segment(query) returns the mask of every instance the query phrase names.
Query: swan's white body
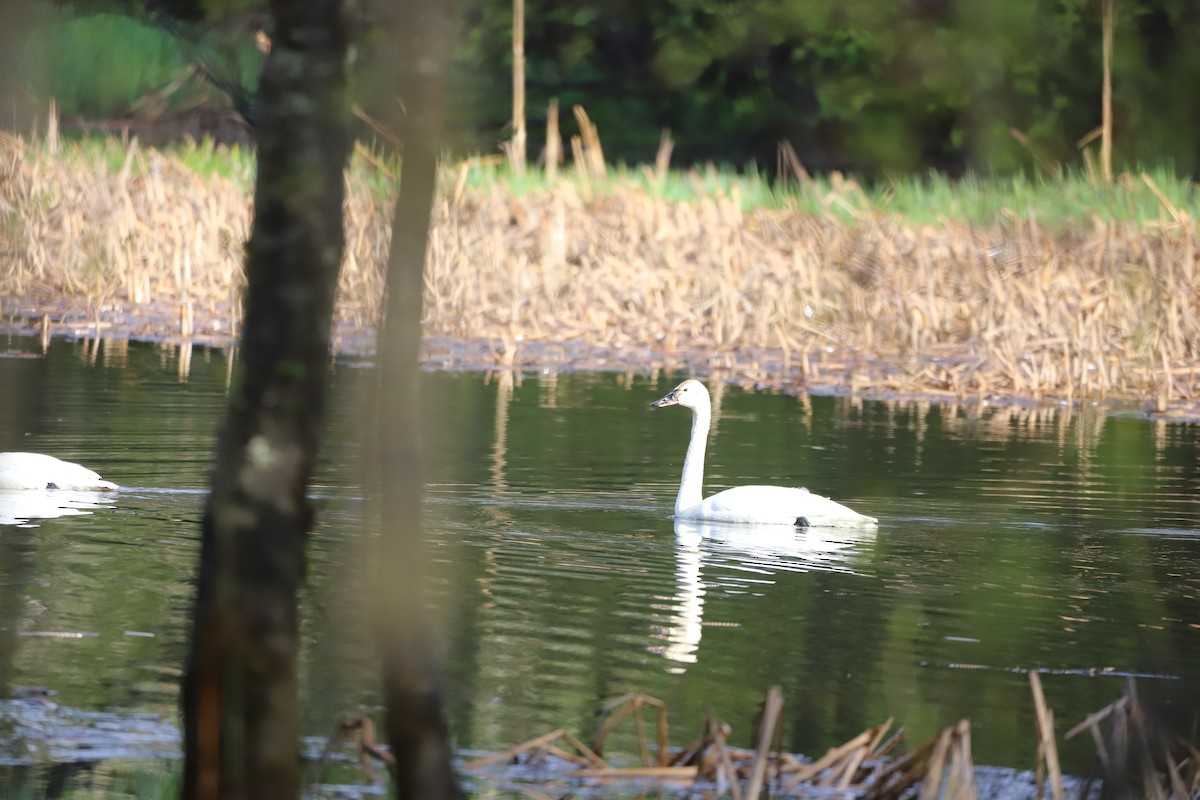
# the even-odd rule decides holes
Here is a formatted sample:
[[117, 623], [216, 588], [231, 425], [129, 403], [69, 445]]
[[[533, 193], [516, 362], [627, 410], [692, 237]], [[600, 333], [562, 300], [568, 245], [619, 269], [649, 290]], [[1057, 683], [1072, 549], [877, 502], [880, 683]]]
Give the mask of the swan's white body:
[[21, 452], [0, 452], [0, 490], [44, 490], [49, 489], [72, 490], [116, 490], [118, 485], [102, 479], [97, 473], [82, 466], [42, 454]]
[[734, 523], [769, 524], [832, 527], [869, 527], [877, 524], [875, 518], [860, 514], [841, 504], [802, 488], [756, 485], [735, 487], [706, 498], [702, 496], [704, 459], [711, 418], [711, 402], [706, 388], [696, 380], [686, 380], [651, 406], [656, 408], [677, 405], [691, 409], [693, 414], [691, 437], [684, 464], [680, 488], [675, 505], [675, 518]]

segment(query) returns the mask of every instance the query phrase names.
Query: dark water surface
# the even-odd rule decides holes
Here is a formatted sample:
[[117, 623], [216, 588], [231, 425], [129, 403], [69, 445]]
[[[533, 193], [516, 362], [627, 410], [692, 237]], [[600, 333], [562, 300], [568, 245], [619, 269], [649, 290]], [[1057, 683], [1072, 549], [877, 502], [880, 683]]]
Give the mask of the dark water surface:
[[[677, 381], [615, 374], [502, 374], [426, 372], [431, 622], [439, 640], [452, 733], [461, 749], [496, 751], [561, 726], [590, 737], [596, 708], [607, 698], [636, 690], [667, 701], [674, 741], [692, 739], [707, 703], [733, 725], [735, 744], [748, 745], [756, 707], [768, 685], [784, 687], [787, 750], [816, 754], [891, 716], [908, 727], [911, 742], [969, 716], [976, 762], [1030, 768], [1034, 765], [1034, 720], [1025, 670], [1039, 669], [1060, 732], [1115, 699], [1130, 674], [1158, 710], [1187, 726], [1200, 708], [1200, 508], [1196, 426], [1055, 410], [986, 409], [718, 390], [705, 490], [746, 483], [804, 485], [881, 519], [874, 532], [675, 526], [670, 516], [690, 424], [686, 410], [646, 408]], [[33, 526], [0, 525], [0, 692], [37, 683], [55, 692], [54, 702], [84, 712], [175, 714], [206, 470], [229, 374], [226, 352], [197, 350], [181, 382], [174, 349], [143, 344], [55, 342], [43, 358], [28, 340], [9, 340], [0, 365], [0, 450], [33, 450], [84, 463], [126, 488], [92, 513], [33, 521]], [[371, 370], [340, 362], [331, 368], [332, 411], [316, 488], [319, 519], [310, 542], [310, 580], [304, 594], [302, 673], [305, 735], [327, 735], [339, 714], [378, 713], [374, 663], [364, 632], [356, 488], [359, 400]], [[1090, 762], [1087, 742], [1066, 746], [1066, 768], [1082, 772]]]

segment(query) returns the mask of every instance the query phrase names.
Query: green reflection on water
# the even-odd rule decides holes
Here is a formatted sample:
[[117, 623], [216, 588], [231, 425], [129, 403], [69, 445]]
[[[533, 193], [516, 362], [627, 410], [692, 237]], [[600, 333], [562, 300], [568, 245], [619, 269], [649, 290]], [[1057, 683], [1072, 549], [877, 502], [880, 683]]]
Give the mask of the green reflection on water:
[[[1197, 712], [1200, 656], [1200, 538], [1196, 427], [1051, 409], [991, 409], [750, 393], [713, 384], [716, 418], [708, 455], [706, 492], [747, 482], [804, 485], [881, 519], [876, 534], [677, 532], [669, 517], [690, 426], [686, 411], [647, 408], [675, 382], [614, 374], [425, 373], [430, 619], [439, 644], [452, 731], [460, 748], [495, 750], [563, 725], [589, 736], [601, 701], [634, 690], [667, 700], [676, 742], [692, 738], [707, 702], [734, 726], [734, 742], [747, 745], [757, 705], [769, 684], [784, 687], [787, 748], [813, 754], [893, 715], [916, 742], [963, 717], [972, 717], [977, 762], [1032, 767], [1033, 724], [1025, 669], [1038, 667], [1061, 730], [1115, 698], [1127, 673], [1180, 720]], [[198, 350], [182, 383], [171, 350], [136, 344], [93, 352], [83, 343], [55, 342], [46, 358], [0, 360], [7, 414], [0, 416], [0, 449], [34, 449], [83, 462], [126, 487], [111, 510], [45, 521], [34, 529], [0, 528], [0, 610], [10, 622], [0, 633], [0, 688], [33, 683], [51, 686], [65, 705], [174, 713], [201, 499], [228, 373], [225, 353]], [[357, 535], [358, 402], [370, 382], [370, 370], [342, 363], [331, 371], [334, 400], [315, 490], [319, 516], [310, 545], [310, 582], [304, 594], [302, 673], [305, 735], [326, 734], [343, 713], [378, 713], [372, 650], [366, 638]], [[1088, 766], [1086, 743], [1066, 749], [1068, 769]], [[83, 639], [30, 638], [37, 631], [87, 632]]]

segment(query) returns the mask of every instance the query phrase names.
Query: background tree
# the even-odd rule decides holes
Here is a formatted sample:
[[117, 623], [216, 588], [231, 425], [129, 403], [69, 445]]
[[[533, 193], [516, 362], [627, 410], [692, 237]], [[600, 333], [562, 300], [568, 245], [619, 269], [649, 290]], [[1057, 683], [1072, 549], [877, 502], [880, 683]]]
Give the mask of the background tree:
[[[907, 3], [870, 0], [836, 3], [807, 0], [671, 0], [662, 3], [525, 1], [525, 50], [531, 146], [540, 129], [535, 117], [556, 96], [564, 108], [582, 102], [604, 138], [606, 153], [640, 162], [652, 159], [661, 127], [671, 128], [677, 160], [772, 164], [778, 140], [790, 139], [806, 164], [817, 170], [848, 169], [869, 175], [939, 169], [955, 174], [970, 168], [1004, 174], [1033, 166], [1033, 156], [1010, 132], [1016, 128], [1041, 155], [1061, 163], [1077, 163], [1076, 141], [1100, 124], [1103, 37], [1101, 4], [1095, 0], [923, 0]], [[1172, 162], [1185, 172], [1200, 168], [1200, 146], [1192, 132], [1200, 126], [1200, 96], [1191, 89], [1200, 79], [1200, 5], [1186, 0], [1117, 0], [1114, 51], [1114, 156], [1127, 164]], [[501, 139], [508, 117], [511, 3], [494, 0], [460, 0], [460, 35], [452, 77], [450, 124], [457, 128], [463, 119]]]
[[397, 797], [431, 800], [461, 796], [453, 772], [441, 697], [423, 612], [421, 510], [424, 486], [421, 464], [421, 419], [418, 393], [423, 281], [427, 237], [437, 176], [445, 61], [445, 22], [441, 0], [401, 0], [380, 21], [393, 46], [380, 52], [382, 74], [395, 76], [394, 90], [378, 99], [403, 148], [403, 167], [393, 219], [384, 302], [385, 316], [377, 346], [379, 374], [365, 479], [373, 509], [366, 526], [377, 533], [371, 562], [372, 596], [376, 609], [375, 630], [382, 661], [382, 681], [386, 710], [385, 731], [392, 749]]
[[[664, 126], [673, 132], [676, 162], [774, 163], [778, 140], [788, 139], [813, 171], [850, 170], [870, 176], [938, 169], [954, 175], [971, 169], [1002, 174], [1032, 169], [1038, 157], [1048, 163], [1079, 164], [1077, 142], [1101, 123], [1103, 0], [946, 0], [819, 2], [815, 0], [582, 0], [570, 3], [524, 0], [529, 156], [539, 154], [548, 103], [557, 97], [563, 110], [582, 103], [601, 132], [608, 156], [635, 162], [651, 161]], [[175, 84], [186, 65], [138, 27], [170, 15], [196, 30], [178, 34], [193, 63], [201, 52], [225, 60], [213, 73], [250, 82], [256, 57], [252, 38], [262, 0], [84, 0], [65, 10], [45, 0], [24, 0], [48, 12], [44, 32], [25, 41], [18, 63], [43, 97], [56, 97], [64, 114], [97, 112], [98, 101], [108, 97], [112, 117], [137, 112], [139, 98]], [[1172, 163], [1183, 172], [1200, 170], [1200, 94], [1192, 90], [1200, 80], [1200, 4], [1189, 0], [1116, 0], [1113, 51], [1113, 155], [1116, 168]], [[451, 150], [492, 152], [511, 136], [512, 0], [458, 0], [452, 5], [457, 34], [448, 58], [445, 145]], [[77, 25], [77, 16], [103, 9], [128, 14], [126, 26], [99, 34], [102, 23]], [[361, 17], [367, 30], [381, 30], [392, 4], [363, 0]], [[168, 94], [184, 110], [199, 102], [194, 83], [183, 82]], [[367, 98], [387, 80], [361, 69], [354, 81]], [[363, 50], [392, 47], [386, 35], [367, 35]], [[127, 66], [110, 61], [112, 39], [120, 37]], [[564, 114], [564, 134], [572, 134], [571, 114]]]
[[183, 797], [246, 799], [299, 796], [296, 594], [305, 572], [304, 542], [313, 515], [305, 494], [316, 454], [327, 386], [333, 297], [343, 249], [343, 171], [349, 149], [346, 60], [350, 34], [341, 0], [277, 1], [271, 4], [275, 25], [274, 45], [262, 72], [254, 221], [246, 257], [247, 284], [240, 367], [219, 436], [212, 485], [204, 513], [199, 574], [189, 658], [184, 680], [185, 754]]

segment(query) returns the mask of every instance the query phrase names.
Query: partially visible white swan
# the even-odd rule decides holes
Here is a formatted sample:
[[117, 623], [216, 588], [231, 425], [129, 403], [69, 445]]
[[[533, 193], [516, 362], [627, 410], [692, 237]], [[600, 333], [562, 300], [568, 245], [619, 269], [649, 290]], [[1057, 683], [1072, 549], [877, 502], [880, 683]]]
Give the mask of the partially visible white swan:
[[878, 521], [874, 518], [860, 514], [843, 505], [802, 488], [757, 485], [737, 487], [720, 492], [706, 499], [702, 497], [704, 458], [711, 417], [711, 405], [708, 390], [697, 380], [686, 380], [662, 398], [650, 404], [655, 408], [680, 405], [692, 410], [693, 418], [690, 442], [685, 459], [680, 487], [675, 506], [675, 518], [718, 522], [833, 527], [872, 527]]
[[95, 472], [79, 465], [42, 454], [22, 452], [0, 452], [0, 489], [15, 490], [42, 490], [49, 489], [72, 490], [115, 490], [119, 487], [114, 483], [104, 480]]

